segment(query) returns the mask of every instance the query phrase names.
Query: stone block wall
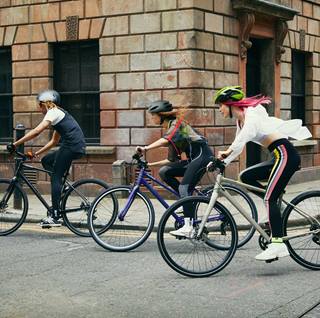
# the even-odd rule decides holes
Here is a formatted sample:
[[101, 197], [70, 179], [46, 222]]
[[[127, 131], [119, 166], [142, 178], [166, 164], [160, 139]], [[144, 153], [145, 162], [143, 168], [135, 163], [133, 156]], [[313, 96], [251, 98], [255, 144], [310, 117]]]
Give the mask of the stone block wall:
[[288, 22], [289, 27], [289, 31], [284, 42], [284, 46], [286, 50], [282, 57], [281, 66], [281, 117], [284, 119], [291, 119], [291, 96], [292, 90], [291, 86], [292, 76], [291, 72], [292, 50], [298, 50], [306, 53], [306, 81], [305, 85], [306, 93], [306, 123], [318, 145], [310, 147], [304, 147], [300, 148], [300, 152], [302, 159], [302, 168], [319, 166], [319, 160], [320, 122], [319, 114], [320, 108], [320, 5], [319, 1], [301, 1], [293, 0], [288, 4], [295, 10], [299, 11], [299, 14], [295, 16], [293, 20]]
[[[230, 0], [58, 0], [1, 0], [0, 5], [0, 46], [12, 46], [14, 124], [23, 123], [29, 130], [42, 120], [34, 99], [40, 90], [53, 87], [53, 60], [52, 43], [70, 40], [66, 19], [71, 16], [78, 16], [79, 22], [75, 40], [99, 39], [100, 61], [100, 146], [115, 149], [107, 154], [89, 155], [77, 165], [74, 176], [102, 176], [110, 182], [111, 162], [118, 159], [129, 160], [136, 146], [148, 144], [161, 136], [163, 132], [161, 128], [153, 126], [146, 111], [147, 104], [158, 99], [168, 99], [177, 107], [188, 107], [187, 120], [207, 137], [210, 145], [215, 152], [226, 147], [232, 142], [235, 131], [234, 121], [223, 119], [213, 101], [214, 91], [222, 86], [239, 84], [239, 20]], [[320, 52], [320, 4], [316, 1], [289, 0], [283, 1], [273, 1], [290, 6], [300, 12], [289, 24], [289, 32], [285, 40], [286, 53], [282, 56], [281, 73], [281, 114], [283, 118], [290, 117], [291, 69], [290, 49], [300, 49], [310, 52], [307, 83], [308, 99], [307, 119], [315, 139], [320, 140], [320, 118], [319, 114], [320, 80], [319, 56]], [[306, 168], [319, 164], [319, 146], [302, 150]], [[147, 160], [152, 161], [166, 156], [166, 152], [162, 150], [148, 152]], [[236, 176], [240, 170], [239, 161], [234, 161], [227, 170], [227, 176]], [[49, 132], [28, 145], [36, 148], [45, 143], [50, 136]], [[301, 30], [305, 31], [304, 43], [300, 38]]]

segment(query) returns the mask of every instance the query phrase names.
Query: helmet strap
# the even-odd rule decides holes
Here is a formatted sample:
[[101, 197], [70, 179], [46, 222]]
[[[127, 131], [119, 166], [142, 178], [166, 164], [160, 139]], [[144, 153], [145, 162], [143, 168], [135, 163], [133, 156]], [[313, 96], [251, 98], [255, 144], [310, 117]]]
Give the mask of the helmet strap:
[[232, 118], [233, 118], [233, 116], [231, 106], [229, 106], [229, 117]]

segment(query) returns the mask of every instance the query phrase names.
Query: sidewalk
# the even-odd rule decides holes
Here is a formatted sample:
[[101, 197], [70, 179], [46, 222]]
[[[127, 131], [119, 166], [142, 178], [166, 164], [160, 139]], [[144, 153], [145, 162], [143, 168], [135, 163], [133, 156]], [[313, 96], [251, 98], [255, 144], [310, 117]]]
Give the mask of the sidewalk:
[[[33, 195], [28, 195], [29, 203], [29, 210], [26, 221], [32, 223], [37, 223], [46, 216], [46, 211], [44, 207], [38, 199]], [[320, 190], [320, 180], [303, 183], [295, 184], [291, 184], [287, 186], [286, 193], [284, 198], [289, 201], [296, 196], [302, 192], [313, 190]], [[263, 220], [267, 220], [265, 207], [264, 206], [263, 200], [252, 194], [250, 195], [256, 205], [259, 217], [259, 221]], [[156, 216], [155, 225], [157, 225], [159, 221], [165, 210], [165, 208], [155, 199], [151, 197], [151, 201], [153, 204]], [[50, 202], [50, 194], [45, 196], [47, 202]], [[167, 200], [168, 204], [171, 204], [175, 202], [174, 200]]]

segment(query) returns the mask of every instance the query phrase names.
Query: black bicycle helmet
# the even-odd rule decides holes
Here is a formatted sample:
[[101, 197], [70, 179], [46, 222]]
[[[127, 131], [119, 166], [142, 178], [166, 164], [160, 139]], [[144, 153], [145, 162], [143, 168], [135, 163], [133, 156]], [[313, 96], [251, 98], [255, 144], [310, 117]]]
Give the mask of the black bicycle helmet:
[[60, 105], [60, 99], [61, 101], [60, 95], [57, 91], [53, 90], [46, 90], [41, 92], [40, 92], [37, 97], [37, 101], [40, 102], [45, 102], [49, 101], [52, 102], [57, 105]]
[[148, 112], [153, 113], [158, 113], [169, 112], [173, 110], [173, 106], [172, 105], [169, 101], [165, 100], [160, 100], [152, 102], [148, 108]]

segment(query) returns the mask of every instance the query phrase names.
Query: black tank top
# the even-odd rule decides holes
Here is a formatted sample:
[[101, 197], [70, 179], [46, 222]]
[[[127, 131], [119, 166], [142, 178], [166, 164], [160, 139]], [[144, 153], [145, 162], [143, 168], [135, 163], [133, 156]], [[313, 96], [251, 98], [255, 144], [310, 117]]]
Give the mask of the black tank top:
[[85, 154], [85, 139], [82, 130], [76, 120], [66, 111], [61, 109], [65, 114], [64, 118], [59, 122], [56, 125], [52, 125], [53, 129], [57, 131], [61, 137], [61, 147], [67, 148], [76, 153], [80, 153]]

